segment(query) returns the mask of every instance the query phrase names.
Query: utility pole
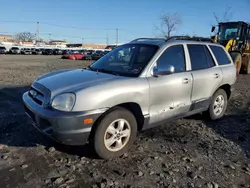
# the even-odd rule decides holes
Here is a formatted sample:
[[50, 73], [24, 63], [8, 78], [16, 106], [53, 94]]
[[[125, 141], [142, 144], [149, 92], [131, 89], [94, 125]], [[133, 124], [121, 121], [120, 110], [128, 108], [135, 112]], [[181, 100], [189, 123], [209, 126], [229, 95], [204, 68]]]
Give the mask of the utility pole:
[[116, 29], [116, 46], [118, 46], [118, 29]]
[[39, 33], [40, 35], [39, 27], [39, 22], [37, 22], [37, 39], [39, 42], [40, 39]]
[[109, 45], [109, 37], [106, 37], [106, 44]]
[[109, 36], [107, 32], [106, 35], [106, 45], [109, 45]]

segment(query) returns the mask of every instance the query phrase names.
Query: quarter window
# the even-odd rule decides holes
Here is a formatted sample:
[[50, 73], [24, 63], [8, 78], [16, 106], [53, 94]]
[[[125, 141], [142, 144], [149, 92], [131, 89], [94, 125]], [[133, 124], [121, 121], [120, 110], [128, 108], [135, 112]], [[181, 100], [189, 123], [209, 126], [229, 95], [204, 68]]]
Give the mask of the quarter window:
[[229, 58], [223, 48], [219, 46], [215, 46], [211, 45], [208, 47], [210, 47], [213, 53], [216, 58], [219, 65], [223, 65], [230, 64], [231, 62]]

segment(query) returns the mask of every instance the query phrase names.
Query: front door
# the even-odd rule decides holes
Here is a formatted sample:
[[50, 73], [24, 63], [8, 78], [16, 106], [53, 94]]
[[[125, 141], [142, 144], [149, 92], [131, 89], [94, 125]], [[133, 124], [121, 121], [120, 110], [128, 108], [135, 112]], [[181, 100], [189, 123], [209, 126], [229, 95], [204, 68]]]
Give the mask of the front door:
[[191, 104], [191, 94], [193, 81], [192, 76], [190, 72], [186, 72], [186, 66], [185, 55], [183, 45], [174, 45], [167, 48], [158, 59], [156, 63], [157, 69], [164, 69], [164, 66], [168, 65], [172, 65], [175, 69], [174, 73], [169, 75], [165, 75], [156, 77], [152, 76], [148, 77], [148, 81], [150, 86], [150, 117], [149, 124], [152, 125], [185, 113], [189, 111]]

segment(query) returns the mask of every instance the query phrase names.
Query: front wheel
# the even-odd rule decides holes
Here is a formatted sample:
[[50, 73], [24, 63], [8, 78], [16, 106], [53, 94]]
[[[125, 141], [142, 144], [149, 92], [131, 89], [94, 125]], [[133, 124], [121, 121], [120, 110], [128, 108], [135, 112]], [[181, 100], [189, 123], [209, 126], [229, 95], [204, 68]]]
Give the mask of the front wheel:
[[98, 123], [94, 134], [93, 143], [94, 148], [96, 152], [101, 158], [106, 159], [110, 159], [118, 157], [127, 152], [134, 142], [137, 132], [137, 122], [133, 114], [129, 111], [123, 108], [119, 107], [114, 109], [106, 114]]
[[214, 120], [219, 119], [223, 117], [226, 111], [227, 107], [228, 99], [227, 100], [227, 95], [225, 91], [226, 90], [220, 89], [213, 94], [212, 101], [210, 105], [208, 110], [206, 111], [206, 115], [212, 120]]

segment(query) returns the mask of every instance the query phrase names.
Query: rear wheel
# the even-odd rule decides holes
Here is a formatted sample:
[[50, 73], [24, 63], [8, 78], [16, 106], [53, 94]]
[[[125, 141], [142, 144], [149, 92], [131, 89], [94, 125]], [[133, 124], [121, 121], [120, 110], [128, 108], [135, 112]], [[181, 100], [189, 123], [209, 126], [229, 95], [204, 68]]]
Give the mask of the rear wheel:
[[120, 108], [116, 108], [108, 113], [98, 122], [93, 138], [93, 145], [96, 152], [101, 158], [105, 159], [109, 159], [118, 157], [127, 152], [132, 145], [136, 137], [137, 129], [137, 123], [135, 118], [133, 114], [129, 111], [123, 108], [118, 107]]
[[244, 58], [243, 56], [242, 67], [242, 72], [245, 74], [250, 74], [250, 57], [249, 56], [245, 56]]
[[239, 74], [241, 69], [242, 61], [242, 57], [240, 53], [236, 52], [232, 52], [230, 53], [234, 63], [236, 66], [237, 73]]
[[227, 107], [227, 101], [228, 103], [227, 95], [224, 89], [218, 89], [214, 94], [212, 98], [212, 101], [210, 105], [208, 110], [204, 113], [212, 120], [214, 120], [219, 119], [223, 117], [226, 111]]

